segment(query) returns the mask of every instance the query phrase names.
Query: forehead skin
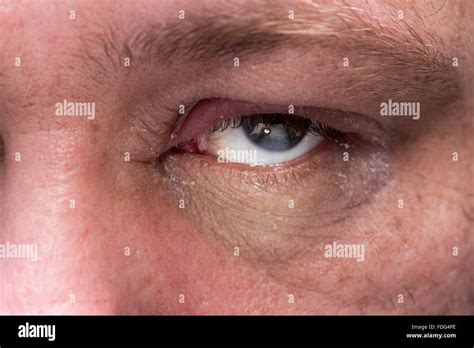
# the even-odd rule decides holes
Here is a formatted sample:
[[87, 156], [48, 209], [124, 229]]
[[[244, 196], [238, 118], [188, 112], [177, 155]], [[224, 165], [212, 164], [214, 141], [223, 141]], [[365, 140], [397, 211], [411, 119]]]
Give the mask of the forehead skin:
[[[388, 233], [381, 239], [393, 247], [378, 250], [381, 264], [363, 272], [356, 268], [341, 266], [342, 273], [332, 272], [319, 261], [301, 257], [292, 264], [269, 269], [231, 257], [232, 252], [180, 216], [180, 212], [159, 204], [165, 193], [150, 188], [150, 175], [139, 165], [125, 167], [119, 164], [124, 148], [118, 143], [117, 131], [123, 131], [126, 115], [117, 105], [120, 99], [130, 100], [140, 93], [121, 83], [125, 76], [115, 71], [107, 54], [127, 54], [121, 46], [149, 25], [165, 26], [177, 21], [178, 11], [184, 9], [187, 16], [222, 13], [246, 17], [260, 8], [263, 13], [279, 7], [283, 13], [302, 4], [252, 2], [210, 1], [83, 1], [13, 2], [0, 4], [1, 37], [0, 76], [0, 132], [5, 141], [7, 158], [13, 158], [16, 151], [22, 154], [21, 164], [9, 160], [1, 190], [0, 229], [2, 240], [39, 244], [42, 259], [34, 264], [8, 259], [8, 270], [1, 264], [5, 287], [0, 287], [0, 298], [8, 298], [7, 303], [0, 303], [0, 313], [294, 313], [472, 313], [472, 276], [468, 270], [449, 273], [453, 269], [472, 260], [472, 238], [466, 235], [473, 226], [452, 207], [463, 204], [472, 215], [471, 203], [461, 202], [459, 193], [469, 180], [469, 169], [459, 172], [461, 179], [452, 185], [449, 176], [445, 182], [447, 189], [434, 180], [425, 180], [420, 192], [437, 192], [424, 198], [405, 188], [407, 199], [420, 208], [410, 212], [403, 222], [395, 218], [389, 222], [404, 233], [398, 236]], [[424, 30], [434, 36], [444, 54], [459, 56], [465, 73], [460, 77], [464, 95], [472, 94], [472, 49], [465, 32], [472, 32], [472, 4], [468, 1], [402, 1], [399, 6], [411, 24]], [[95, 123], [53, 117], [54, 104], [64, 99], [97, 101], [100, 116]], [[444, 201], [452, 203], [443, 211], [447, 221], [430, 240], [432, 225], [420, 212]], [[387, 3], [348, 1], [343, 4], [369, 10], [384, 24], [393, 20], [385, 11], [398, 9]], [[385, 262], [398, 262], [397, 255], [408, 248], [415, 263], [399, 266], [400, 276], [383, 275]], [[447, 257], [443, 245], [450, 245], [459, 241], [465, 248], [462, 258], [432, 267], [437, 258]], [[472, 98], [465, 98], [453, 106], [455, 120], [472, 116]], [[396, 307], [393, 303], [398, 293], [409, 293], [411, 308]], [[440, 137], [450, 138], [462, 129], [460, 121], [450, 129], [440, 130]], [[384, 206], [361, 218], [377, 220], [377, 214], [392, 213]], [[461, 134], [458, 148], [473, 148], [466, 134]], [[296, 304], [288, 307], [288, 293], [298, 294]], [[429, 242], [421, 245], [411, 232], [418, 232]], [[67, 204], [72, 197], [78, 204], [72, 213]], [[179, 294], [186, 294], [187, 300], [183, 306], [177, 301]], [[21, 57], [22, 68], [14, 68], [15, 57]], [[419, 158], [407, 156], [407, 163], [417, 164]], [[132, 256], [123, 257], [124, 247], [130, 247]], [[158, 70], [163, 79], [170, 78], [163, 68]], [[333, 1], [310, 4], [322, 8]], [[424, 145], [436, 148], [437, 138]], [[425, 157], [426, 168], [430, 168], [432, 157]], [[75, 11], [76, 20], [69, 19], [70, 9]], [[67, 301], [72, 293], [77, 299], [74, 304]], [[450, 292], [460, 296], [446, 300]], [[119, 43], [115, 49], [109, 41]], [[433, 297], [424, 298], [432, 290]], [[418, 174], [408, 173], [410, 179]]]

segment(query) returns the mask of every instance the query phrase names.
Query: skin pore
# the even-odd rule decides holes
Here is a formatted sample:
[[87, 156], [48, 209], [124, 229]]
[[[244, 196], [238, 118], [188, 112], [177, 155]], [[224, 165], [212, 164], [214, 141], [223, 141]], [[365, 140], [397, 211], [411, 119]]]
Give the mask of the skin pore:
[[[251, 1], [83, 1], [11, 2], [0, 5], [1, 41], [0, 72], [0, 243], [37, 244], [38, 260], [0, 258], [0, 313], [15, 314], [474, 314], [473, 249], [473, 81], [472, 17], [474, 10], [470, 1], [403, 1], [396, 5], [380, 1], [255, 2]], [[214, 157], [180, 150], [175, 146], [196, 138], [219, 121], [222, 112], [213, 115], [220, 101], [228, 108], [225, 117], [242, 112], [240, 102], [251, 103], [273, 113], [294, 104], [296, 112], [349, 134], [348, 149], [330, 141], [293, 162], [271, 167], [252, 167], [231, 163], [218, 163]], [[421, 103], [421, 118], [380, 116], [380, 103], [390, 100]], [[64, 101], [95, 102], [95, 119], [56, 116], [55, 105]], [[325, 247], [334, 243], [364, 245], [364, 260], [326, 257]], [[213, 100], [200, 116], [192, 110], [203, 100]], [[346, 116], [328, 117], [323, 110], [338, 110]], [[16, 57], [21, 57], [21, 66], [15, 66]]]

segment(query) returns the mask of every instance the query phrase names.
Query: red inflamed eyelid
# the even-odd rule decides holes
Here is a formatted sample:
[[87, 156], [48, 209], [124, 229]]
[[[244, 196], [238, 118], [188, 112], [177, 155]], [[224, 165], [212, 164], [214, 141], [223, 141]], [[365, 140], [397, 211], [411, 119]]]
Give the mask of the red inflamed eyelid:
[[235, 101], [223, 99], [204, 99], [194, 106], [188, 115], [180, 130], [178, 142], [185, 143], [196, 138], [210, 129], [214, 125], [220, 121], [233, 119], [240, 116], [247, 116], [267, 112], [275, 112], [288, 113], [288, 107], [271, 105], [257, 104], [240, 101]]

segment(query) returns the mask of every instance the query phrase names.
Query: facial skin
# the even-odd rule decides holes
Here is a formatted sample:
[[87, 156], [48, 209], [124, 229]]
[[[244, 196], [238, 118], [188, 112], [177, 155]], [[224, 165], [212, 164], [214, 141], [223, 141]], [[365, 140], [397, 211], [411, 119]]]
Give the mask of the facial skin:
[[[474, 314], [473, 251], [473, 102], [474, 54], [471, 43], [473, 6], [469, 1], [405, 1], [396, 6], [376, 1], [319, 2], [315, 3], [228, 1], [139, 1], [16, 2], [0, 4], [0, 48], [0, 136], [4, 144], [0, 175], [0, 243], [37, 244], [38, 262], [17, 258], [0, 258], [0, 313], [13, 314]], [[218, 162], [211, 156], [176, 150], [175, 146], [195, 138], [215, 124], [190, 110], [199, 101], [213, 98], [232, 105], [234, 100], [281, 109], [291, 106], [352, 135], [348, 150], [330, 142], [292, 163], [271, 167], [256, 167]], [[421, 119], [380, 117], [380, 103], [389, 100], [421, 102]], [[55, 104], [64, 100], [95, 102], [95, 119], [55, 116]], [[325, 257], [325, 246], [335, 243], [365, 245], [365, 260]], [[323, 109], [347, 111], [346, 117], [324, 117]], [[186, 106], [186, 123], [178, 112], [180, 104]], [[185, 19], [178, 19], [179, 10], [185, 10]], [[131, 57], [131, 66], [124, 66], [125, 57]], [[294, 10], [295, 20], [288, 19], [289, 10]], [[21, 66], [15, 67], [15, 57], [21, 57]], [[459, 66], [453, 66], [452, 57], [459, 59]], [[352, 159], [343, 161], [344, 150]]]

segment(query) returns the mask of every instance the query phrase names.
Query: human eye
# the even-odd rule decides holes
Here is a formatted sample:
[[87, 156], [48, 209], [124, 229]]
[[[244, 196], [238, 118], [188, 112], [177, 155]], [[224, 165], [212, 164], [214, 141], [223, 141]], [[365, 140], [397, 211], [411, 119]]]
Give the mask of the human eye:
[[[377, 188], [376, 182], [384, 179], [387, 171], [388, 151], [386, 141], [387, 130], [379, 128], [377, 122], [369, 120], [367, 116], [340, 110], [307, 106], [272, 104], [213, 98], [198, 101], [188, 112], [173, 135], [175, 146], [158, 160], [158, 167], [167, 169], [164, 177], [171, 173], [174, 177], [184, 169], [183, 176], [192, 177], [199, 175], [201, 180], [212, 180], [215, 186], [234, 186], [237, 181], [239, 194], [251, 193], [257, 186], [260, 191], [272, 190], [281, 193], [299, 192], [303, 183], [309, 187], [305, 194], [317, 193], [323, 199], [329, 198], [340, 190], [351, 204], [362, 201], [369, 192]], [[225, 177], [228, 182], [220, 182]], [[330, 205], [324, 200], [322, 204]]]
[[292, 114], [278, 113], [262, 113], [258, 114], [240, 116], [230, 119], [220, 120], [207, 131], [196, 139], [183, 145], [182, 149], [188, 149], [193, 152], [213, 156], [221, 163], [240, 163], [255, 166], [280, 165], [301, 158], [316, 150], [327, 141], [343, 142], [343, 134], [325, 124], [303, 117]]
[[205, 155], [213, 157], [220, 163], [237, 163], [250, 166], [260, 166], [273, 167], [290, 164], [305, 160], [312, 154], [327, 145], [337, 145], [338, 149], [349, 148], [352, 135], [348, 132], [341, 131], [328, 123], [344, 123], [337, 117], [341, 115], [340, 111], [316, 108], [270, 105], [264, 105], [211, 99], [198, 104], [190, 112], [191, 116], [200, 120], [200, 125], [192, 136], [187, 135], [178, 145], [179, 150], [197, 155]]

